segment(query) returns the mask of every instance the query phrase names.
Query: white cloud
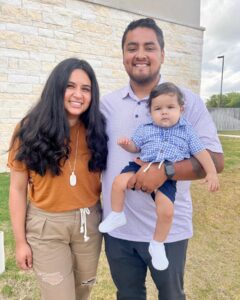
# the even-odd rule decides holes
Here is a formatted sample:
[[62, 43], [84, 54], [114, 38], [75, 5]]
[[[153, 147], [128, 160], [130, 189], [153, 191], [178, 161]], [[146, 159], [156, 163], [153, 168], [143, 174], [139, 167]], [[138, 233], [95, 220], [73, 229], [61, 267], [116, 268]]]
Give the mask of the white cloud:
[[218, 59], [217, 56], [224, 55], [225, 65], [224, 65], [223, 88], [223, 93], [235, 91], [240, 91], [240, 19], [239, 15], [240, 7], [240, 0], [201, 0], [201, 26], [205, 27], [203, 53], [202, 76], [201, 94], [204, 100], [214, 94], [218, 94], [220, 91], [221, 77], [222, 63], [222, 59]]

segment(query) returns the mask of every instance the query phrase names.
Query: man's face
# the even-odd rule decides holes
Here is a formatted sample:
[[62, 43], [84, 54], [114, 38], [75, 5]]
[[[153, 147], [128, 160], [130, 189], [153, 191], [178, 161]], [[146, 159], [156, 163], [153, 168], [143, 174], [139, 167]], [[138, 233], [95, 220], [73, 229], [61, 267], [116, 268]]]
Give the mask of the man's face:
[[135, 82], [137, 84], [144, 84], [151, 83], [158, 80], [161, 65], [164, 61], [164, 50], [162, 50], [158, 42], [156, 34], [153, 29], [143, 27], [139, 27], [127, 33], [126, 38], [123, 49], [123, 62], [125, 69], [129, 76], [131, 81]]

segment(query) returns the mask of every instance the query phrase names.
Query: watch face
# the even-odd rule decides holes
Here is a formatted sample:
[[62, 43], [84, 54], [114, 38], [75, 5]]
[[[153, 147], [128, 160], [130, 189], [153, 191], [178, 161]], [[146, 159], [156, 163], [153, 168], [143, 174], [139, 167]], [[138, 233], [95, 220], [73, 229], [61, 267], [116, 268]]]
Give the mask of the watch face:
[[165, 172], [168, 178], [170, 178], [174, 176], [175, 172], [173, 163], [166, 163], [165, 166]]

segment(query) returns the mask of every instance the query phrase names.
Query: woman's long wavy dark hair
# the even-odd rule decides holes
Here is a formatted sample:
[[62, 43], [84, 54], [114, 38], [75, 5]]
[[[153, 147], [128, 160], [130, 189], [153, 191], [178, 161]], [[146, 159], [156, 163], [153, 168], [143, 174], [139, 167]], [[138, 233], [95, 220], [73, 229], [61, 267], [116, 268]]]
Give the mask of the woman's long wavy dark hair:
[[19, 127], [14, 136], [10, 149], [13, 145], [16, 139], [19, 139], [20, 143], [15, 159], [23, 162], [27, 165], [28, 169], [32, 170], [43, 176], [49, 169], [53, 175], [61, 175], [61, 167], [69, 156], [71, 150], [69, 145], [70, 141], [70, 130], [66, 112], [64, 108], [64, 97], [70, 75], [76, 69], [81, 69], [87, 74], [91, 82], [91, 102], [89, 108], [79, 117], [85, 125], [86, 131], [86, 139], [91, 155], [88, 165], [89, 171], [101, 171], [106, 168], [107, 154], [108, 154], [107, 145], [108, 138], [105, 132], [105, 119], [99, 109], [99, 88], [95, 74], [91, 66], [86, 61], [75, 58], [70, 58], [61, 62], [54, 68], [47, 81], [38, 102], [28, 113], [22, 120]]

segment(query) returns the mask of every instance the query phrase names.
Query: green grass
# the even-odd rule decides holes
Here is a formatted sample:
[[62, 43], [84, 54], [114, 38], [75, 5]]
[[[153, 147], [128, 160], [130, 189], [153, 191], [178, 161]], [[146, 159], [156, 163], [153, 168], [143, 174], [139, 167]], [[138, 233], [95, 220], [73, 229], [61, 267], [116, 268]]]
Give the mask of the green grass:
[[[201, 181], [196, 181], [192, 183], [194, 236], [189, 243], [188, 253], [185, 276], [185, 288], [188, 300], [239, 300], [240, 290], [239, 280], [240, 276], [240, 238], [239, 227], [240, 205], [240, 190], [239, 186], [240, 178], [240, 139], [233, 138], [221, 137], [221, 141], [225, 152], [225, 170], [220, 176], [221, 190], [216, 193], [210, 193], [206, 191], [206, 186], [201, 184]], [[28, 300], [39, 300], [40, 296], [34, 276], [32, 272], [25, 272], [18, 270], [15, 264], [14, 253], [14, 244], [10, 225], [7, 200], [8, 198], [8, 192], [9, 178], [8, 174], [0, 174], [0, 230], [3, 230], [5, 234], [5, 247], [7, 260], [6, 265], [6, 272], [0, 276], [0, 299], [4, 299], [17, 300], [21, 299]], [[115, 288], [112, 282], [103, 248], [98, 269], [98, 281], [92, 293], [92, 300], [111, 300], [115, 299]], [[149, 276], [147, 281], [148, 293], [148, 300], [157, 300], [157, 295], [156, 289]]]
[[6, 284], [2, 289], [2, 295], [8, 297], [9, 297], [13, 295], [13, 287]]
[[240, 139], [234, 138], [220, 137], [225, 155], [225, 168], [223, 173], [219, 175], [221, 187], [219, 192], [210, 194], [206, 191], [206, 187], [198, 181], [193, 182], [192, 187], [193, 205], [194, 237], [189, 244], [188, 255], [186, 269], [185, 283], [188, 300], [239, 300], [240, 290], [239, 280], [240, 276], [240, 243], [239, 225], [240, 205], [240, 190], [239, 186], [240, 178]]
[[[3, 173], [1, 174], [0, 175], [1, 184], [0, 187], [0, 199], [4, 200], [8, 198], [8, 192], [9, 178], [8, 174], [4, 173]], [[0, 218], [1, 222], [8, 221], [9, 219], [9, 213], [7, 207], [8, 209], [8, 202], [6, 201], [0, 201], [0, 209], [1, 207], [0, 214]]]
[[[15, 264], [15, 260], [13, 256], [14, 242], [12, 233], [11, 229], [9, 213], [8, 206], [8, 193], [9, 179], [9, 175], [5, 173], [4, 174], [0, 174], [0, 223], [0, 230], [4, 232], [5, 248], [6, 253], [8, 254], [6, 260], [6, 270], [12, 270], [15, 272], [17, 269]], [[5, 273], [4, 275], [1, 276], [5, 276]]]
[[223, 171], [228, 172], [232, 170], [232, 169], [236, 169], [240, 167], [240, 140], [239, 138], [221, 137], [220, 138], [224, 150], [225, 156], [225, 170]]

